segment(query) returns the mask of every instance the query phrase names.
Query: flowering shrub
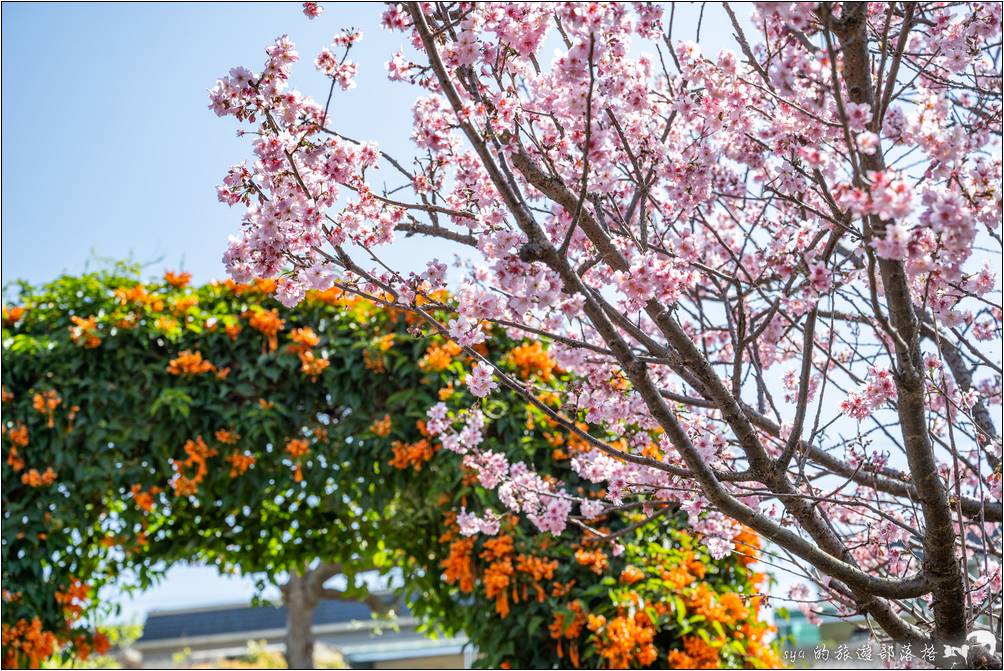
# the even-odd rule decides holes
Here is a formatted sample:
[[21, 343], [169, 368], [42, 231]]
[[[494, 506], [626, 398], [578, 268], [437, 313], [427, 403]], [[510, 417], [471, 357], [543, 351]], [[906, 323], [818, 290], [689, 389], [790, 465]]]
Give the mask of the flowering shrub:
[[[138, 575], [136, 586], [147, 585], [166, 564], [197, 558], [226, 569], [277, 576], [318, 559], [340, 564], [350, 576], [361, 569], [402, 570], [411, 608], [445, 631], [465, 631], [485, 655], [484, 664], [658, 666], [674, 663], [668, 654], [706, 642], [706, 659], [769, 666], [771, 649], [762, 644], [765, 625], [756, 618], [764, 579], [737, 557], [714, 560], [676, 507], [660, 507], [656, 520], [636, 505], [613, 511], [600, 503], [601, 484], [585, 486], [573, 497], [582, 514], [557, 514], [542, 492], [575, 478], [571, 463], [591, 454], [591, 446], [516, 394], [498, 392], [472, 414], [473, 391], [451, 380], [475, 374], [476, 362], [447, 337], [416, 338], [414, 316], [333, 289], [312, 293], [294, 310], [275, 304], [275, 283], [191, 285], [174, 273], [149, 284], [123, 273], [65, 277], [38, 288], [24, 286], [3, 332], [3, 582], [18, 589], [4, 594], [4, 666], [37, 665], [55, 652], [79, 656], [103, 648], [101, 588], [124, 575]], [[509, 361], [510, 371], [536, 386], [545, 409], [572, 380], [553, 361], [544, 342], [512, 340], [502, 329], [490, 329], [477, 347]], [[525, 476], [519, 496], [528, 510], [552, 523], [553, 534], [541, 537], [525, 519], [498, 512], [490, 486], [519, 471]], [[98, 345], [84, 348], [65, 325], [86, 313]], [[593, 627], [554, 625], [571, 611], [592, 618]], [[459, 456], [476, 431], [489, 451]], [[307, 352], [328, 365], [305, 370]]]
[[645, 525], [613, 545], [596, 543], [599, 532], [540, 536], [511, 516], [502, 521], [496, 536], [465, 536], [453, 513], [448, 513], [441, 543], [446, 550], [441, 562], [445, 581], [476, 604], [460, 611], [458, 625], [483, 647], [479, 665], [490, 668], [544, 668], [554, 665], [576, 668], [774, 668], [782, 666], [774, 647], [764, 640], [772, 628], [758, 618], [767, 577], [751, 570], [740, 554], [725, 560], [713, 560], [690, 533], [681, 529], [681, 519]]

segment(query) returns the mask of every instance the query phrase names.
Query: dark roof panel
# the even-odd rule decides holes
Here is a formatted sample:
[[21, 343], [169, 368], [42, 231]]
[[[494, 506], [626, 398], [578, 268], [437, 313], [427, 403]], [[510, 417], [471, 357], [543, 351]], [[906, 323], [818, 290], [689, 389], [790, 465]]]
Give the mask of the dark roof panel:
[[[286, 608], [282, 606], [253, 607], [248, 605], [235, 607], [171, 612], [151, 612], [145, 621], [141, 642], [189, 637], [259, 631], [270, 629], [284, 629], [286, 625]], [[365, 604], [353, 601], [324, 600], [319, 603], [314, 613], [314, 625], [367, 621], [371, 619], [371, 609]], [[407, 609], [399, 609], [399, 616], [407, 615]]]

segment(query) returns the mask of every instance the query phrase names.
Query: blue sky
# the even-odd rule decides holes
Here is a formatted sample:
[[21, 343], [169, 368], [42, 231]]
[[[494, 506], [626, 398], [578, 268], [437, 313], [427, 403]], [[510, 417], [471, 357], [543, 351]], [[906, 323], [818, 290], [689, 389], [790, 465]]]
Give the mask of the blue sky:
[[[311, 61], [341, 27], [361, 28], [365, 36], [351, 56], [360, 66], [357, 90], [335, 94], [330, 124], [352, 137], [379, 140], [382, 149], [406, 157], [414, 91], [386, 80], [383, 64], [407, 41], [401, 33], [389, 33], [380, 28], [381, 5], [361, 3], [325, 3], [325, 15], [308, 22], [297, 3], [127, 4], [15, 4], [2, 5], [3, 144], [2, 149], [2, 283], [18, 279], [42, 283], [64, 272], [76, 273], [101, 265], [100, 258], [128, 259], [149, 264], [149, 275], [167, 268], [189, 270], [198, 282], [225, 276], [220, 259], [228, 235], [237, 230], [240, 213], [217, 202], [215, 188], [229, 166], [249, 157], [249, 142], [236, 138], [236, 121], [217, 118], [208, 108], [207, 89], [233, 65], [261, 68], [265, 46], [281, 33], [288, 33], [302, 54], [292, 84], [309, 95], [322, 96], [328, 89]], [[125, 604], [125, 615], [133, 620], [149, 609], [247, 600], [255, 590], [250, 579], [218, 577], [212, 568], [175, 567], [162, 585]], [[412, 240], [383, 256], [395, 266], [410, 271], [434, 256], [448, 261], [457, 250], [443, 243]], [[706, 52], [713, 54], [732, 40], [722, 9], [709, 5], [702, 29]], [[677, 8], [677, 38], [692, 39], [698, 9], [693, 4]]]
[[353, 59], [362, 64], [357, 90], [335, 95], [332, 120], [346, 133], [380, 141], [383, 146], [405, 148], [410, 124], [410, 91], [386, 81], [383, 64], [406, 40], [379, 28], [380, 6], [354, 3], [330, 5], [321, 20], [307, 21], [296, 4], [107, 4], [4, 4], [3, 9], [3, 167], [2, 171], [3, 283], [19, 277], [38, 283], [65, 271], [80, 272], [97, 257], [127, 258], [154, 264], [153, 268], [184, 268], [203, 281], [225, 274], [220, 259], [228, 235], [236, 230], [240, 214], [216, 201], [215, 188], [228, 167], [249, 155], [249, 144], [235, 137], [236, 121], [217, 118], [208, 108], [207, 89], [234, 64], [261, 69], [266, 44], [286, 32], [298, 45], [302, 59], [294, 74], [295, 84], [308, 94], [322, 95], [327, 89], [311, 61], [341, 25], [362, 28], [365, 40], [354, 50]]

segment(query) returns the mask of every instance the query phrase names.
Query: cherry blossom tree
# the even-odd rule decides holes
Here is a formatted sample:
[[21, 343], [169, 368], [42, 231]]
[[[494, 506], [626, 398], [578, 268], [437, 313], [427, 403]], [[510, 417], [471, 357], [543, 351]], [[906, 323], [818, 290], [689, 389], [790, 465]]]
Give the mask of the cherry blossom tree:
[[[331, 81], [321, 104], [289, 86], [299, 55], [285, 35], [270, 46], [262, 70], [235, 68], [210, 91], [212, 110], [240, 121], [253, 145], [254, 161], [231, 168], [218, 191], [221, 200], [244, 209], [240, 235], [232, 239], [223, 258], [233, 278], [278, 277], [280, 299], [289, 304], [332, 284], [422, 316], [425, 333], [446, 334], [480, 363], [465, 379], [473, 396], [488, 399], [499, 386], [515, 390], [593, 448], [573, 462], [582, 479], [606, 484], [606, 507], [642, 506], [650, 516], [680, 505], [713, 556], [733, 552], [744, 524], [771, 541], [770, 564], [805, 581], [788, 594], [811, 616], [823, 600], [845, 615], [861, 614], [888, 638], [917, 645], [956, 644], [987, 623], [1001, 639], [1001, 437], [990, 408], [1001, 405], [1001, 304], [995, 268], [1001, 263], [1001, 6], [995, 3], [759, 3], [753, 8], [702, 4], [698, 21], [682, 25], [675, 8], [645, 3], [406, 3], [386, 7], [383, 25], [409, 38], [411, 49], [388, 55], [387, 77], [415, 89], [412, 157], [393, 156], [332, 126], [333, 108], [350, 104], [358, 66], [349, 57], [361, 33], [343, 30], [313, 62]], [[592, 505], [535, 473], [481, 449], [482, 429], [492, 419], [477, 406], [456, 414], [440, 405], [429, 409], [429, 427], [497, 490], [499, 505], [554, 533], [595, 515]], [[578, 375], [556, 410], [477, 350], [487, 324], [550, 339], [559, 364]], [[447, 267], [433, 258], [422, 273], [406, 273], [382, 261], [383, 249], [414, 235], [437, 238], [470, 248], [448, 305], [434, 299], [447, 284]], [[701, 31], [733, 32], [735, 49], [703, 54]], [[492, 512], [466, 512], [470, 533], [493, 533]], [[970, 664], [1001, 664], [993, 651], [973, 647]], [[615, 443], [580, 428], [579, 419], [605, 428]], [[453, 310], [456, 318], [439, 322], [430, 308]]]

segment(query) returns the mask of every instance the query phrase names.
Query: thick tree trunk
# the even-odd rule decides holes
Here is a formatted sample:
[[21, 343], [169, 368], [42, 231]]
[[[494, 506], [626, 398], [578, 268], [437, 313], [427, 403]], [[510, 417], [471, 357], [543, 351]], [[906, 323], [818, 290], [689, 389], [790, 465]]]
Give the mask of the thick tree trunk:
[[283, 602], [287, 610], [287, 621], [285, 645], [285, 654], [288, 669], [309, 669], [314, 667], [314, 637], [312, 629], [314, 612], [317, 603], [317, 599], [308, 577], [292, 575], [286, 585], [282, 588]]
[[[917, 491], [924, 522], [924, 542], [923, 571], [932, 595], [933, 638], [940, 643], [962, 645], [969, 630], [963, 570], [956, 555], [956, 536], [953, 512], [928, 430], [923, 361], [919, 341], [920, 326], [902, 261], [880, 258], [877, 262], [885, 295], [891, 331], [895, 333], [897, 406], [910, 473]], [[842, 18], [832, 26], [840, 41], [844, 61], [843, 76], [851, 102], [869, 104], [875, 113], [873, 127], [880, 128], [881, 114], [875, 107], [883, 105], [883, 99], [876, 95], [871, 77], [871, 58], [869, 53], [866, 6], [844, 3]], [[887, 222], [872, 214], [865, 223], [865, 242], [883, 237]], [[877, 151], [860, 157], [862, 171], [882, 171], [886, 169], [880, 145]], [[904, 30], [908, 32], [914, 9], [912, 3], [906, 3]], [[894, 87], [895, 77], [891, 74], [885, 88]]]

